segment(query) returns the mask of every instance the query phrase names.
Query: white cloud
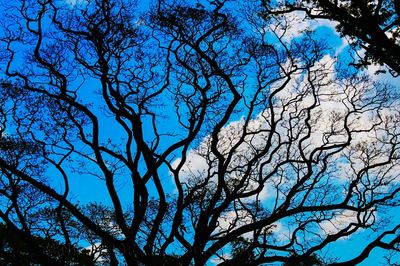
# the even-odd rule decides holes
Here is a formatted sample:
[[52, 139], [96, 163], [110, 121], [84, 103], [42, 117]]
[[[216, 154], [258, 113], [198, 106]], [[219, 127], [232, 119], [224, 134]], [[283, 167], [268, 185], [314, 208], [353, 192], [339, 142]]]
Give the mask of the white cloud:
[[96, 263], [101, 263], [106, 262], [107, 254], [108, 252], [106, 248], [100, 243], [96, 243], [85, 248], [84, 249], [89, 251], [89, 255], [93, 258]]
[[[384, 105], [377, 109], [378, 105], [372, 105], [370, 111], [368, 106], [362, 106], [367, 102], [375, 99], [374, 94], [376, 83], [361, 79], [351, 84], [346, 81], [336, 81], [333, 59], [329, 56], [324, 56], [313, 68], [310, 78], [314, 80], [318, 97], [316, 105], [312, 110], [308, 121], [312, 126], [308, 136], [305, 110], [315, 103], [312, 90], [306, 76], [302, 73], [294, 75], [288, 86], [276, 94], [273, 107], [276, 125], [271, 144], [268, 148], [266, 141], [270, 135], [272, 114], [271, 108], [262, 111], [245, 125], [245, 119], [229, 122], [219, 133], [218, 151], [226, 158], [238, 142], [244, 130], [249, 133], [237, 147], [228, 166], [228, 172], [224, 176], [225, 181], [231, 189], [242, 180], [243, 172], [248, 169], [249, 161], [259, 152], [264, 149], [277, 150], [273, 153], [268, 152], [251, 167], [251, 175], [241, 191], [248, 192], [263, 187], [258, 197], [269, 211], [273, 211], [271, 202], [285, 200], [285, 192], [290, 190], [297, 181], [296, 172], [292, 169], [298, 167], [288, 164], [280, 167], [280, 171], [273, 175], [267, 180], [259, 182], [258, 177], [264, 177], [271, 173], [284, 158], [301, 159], [301, 151], [307, 158], [318, 147], [348, 142], [347, 129], [354, 130], [349, 146], [331, 158], [327, 171], [329, 175], [323, 186], [331, 185], [339, 190], [334, 192], [334, 200], [339, 200], [348, 191], [340, 190], [341, 184], [350, 182], [365, 165], [367, 158], [374, 164], [388, 159], [389, 142], [381, 142], [388, 130], [394, 134], [400, 134], [400, 129], [396, 126], [400, 120], [398, 104], [393, 106]], [[213, 187], [218, 181], [216, 174], [218, 170], [218, 163], [210, 148], [211, 137], [207, 136], [201, 142], [198, 147], [190, 150], [180, 172], [180, 181], [190, 186], [190, 182], [198, 182], [210, 176], [208, 193], [213, 193]], [[236, 229], [252, 221], [252, 216], [242, 208], [236, 211], [228, 211], [222, 214], [218, 221], [219, 225], [214, 234], [222, 233]], [[370, 170], [368, 178], [373, 183], [380, 180], [386, 180], [374, 190], [382, 194], [388, 191], [400, 172], [400, 166], [391, 163], [390, 165]], [[357, 223], [357, 214], [349, 211], [337, 211], [331, 221], [324, 221], [319, 224], [323, 236], [337, 232], [351, 223]], [[284, 221], [277, 221], [274, 225], [273, 236], [278, 243], [288, 242], [291, 236], [288, 224]], [[248, 204], [255, 202], [256, 197], [252, 196], [241, 201]], [[348, 123], [344, 125], [344, 118], [350, 111], [355, 113], [347, 117]], [[174, 169], [178, 166], [182, 159], [176, 159], [173, 164]], [[243, 236], [250, 239], [253, 233], [249, 232]], [[290, 140], [293, 145], [279, 145]], [[307, 137], [300, 146], [299, 139]], [[363, 190], [361, 182], [358, 189]], [[295, 139], [291, 139], [294, 135], [298, 135]], [[315, 153], [314, 160], [319, 155]], [[268, 164], [262, 164], [268, 160]], [[317, 191], [315, 197], [319, 197]]]
[[[243, 210], [238, 210], [240, 211], [231, 211], [223, 214], [218, 220], [218, 226], [215, 231], [217, 233], [229, 232], [242, 226], [250, 223], [253, 222], [251, 215], [247, 212]], [[250, 232], [243, 235], [244, 238], [251, 239], [252, 237], [252, 233]]]
[[[277, 34], [281, 36], [284, 41], [288, 42], [303, 35], [306, 31], [314, 31], [321, 27], [326, 27], [330, 28], [337, 38], [341, 38], [339, 34], [336, 30], [338, 23], [333, 21], [322, 19], [309, 19], [304, 12], [300, 11], [292, 11], [294, 12], [287, 13], [274, 18], [273, 23], [269, 25], [269, 28], [277, 32]], [[347, 42], [343, 39], [341, 50], [347, 46]]]
[[319, 224], [321, 228], [321, 229], [326, 235], [330, 235], [335, 234], [349, 226], [352, 222], [353, 223], [357, 224], [357, 213], [353, 211], [347, 210], [333, 216], [333, 218], [324, 221]]
[[220, 257], [215, 257], [210, 260], [214, 265], [217, 265], [225, 261], [226, 260], [230, 259], [233, 257], [229, 254], [226, 253], [219, 256]]
[[[332, 235], [336, 234], [345, 229], [350, 230], [354, 229], [361, 224], [363, 224], [367, 226], [374, 222], [376, 218], [376, 213], [374, 210], [373, 214], [369, 211], [361, 213], [349, 210], [345, 210], [343, 211], [334, 213], [332, 218], [324, 221], [319, 224], [320, 228], [325, 235]], [[350, 237], [345, 237], [341, 239], [344, 240]]]
[[[362, 105], [363, 97], [376, 84], [362, 81], [347, 88], [335, 82], [335, 73], [333, 61], [330, 56], [325, 56], [315, 65], [314, 69], [326, 69], [322, 72], [316, 72], [312, 77], [315, 83], [323, 84], [318, 89], [318, 102], [311, 112], [309, 121], [312, 125], [310, 135], [303, 143], [301, 148], [307, 157], [314, 149], [323, 145], [346, 142], [348, 138], [344, 122], [344, 118], [352, 107], [348, 99], [352, 98]], [[245, 129], [248, 134], [233, 153], [228, 169], [229, 174], [225, 174], [225, 180], [233, 186], [241, 180], [244, 172], [248, 167], [248, 163], [260, 150], [265, 149], [266, 142], [270, 130], [271, 108], [260, 113], [245, 126], [244, 119], [230, 122], [219, 133], [218, 151], [226, 158], [240, 139]], [[304, 110], [314, 104], [314, 98], [304, 75], [299, 73], [288, 85], [286, 89], [277, 94], [274, 109], [275, 120], [281, 120], [276, 126], [276, 132], [273, 138], [272, 145], [276, 145], [278, 141], [277, 136], [281, 137], [280, 142], [289, 141], [288, 128], [291, 128], [290, 134], [298, 134], [298, 140], [305, 136], [305, 119]], [[195, 179], [204, 180], [208, 175], [212, 182], [217, 182], [216, 177], [218, 162], [210, 149], [211, 143], [211, 137], [207, 135], [196, 149], [191, 149], [187, 155], [187, 159], [180, 172], [180, 179], [184, 182], [189, 179]], [[388, 121], [389, 117], [398, 111], [391, 108], [384, 108], [378, 113], [377, 109], [355, 113], [349, 116], [347, 126], [352, 130], [366, 131], [381, 120], [393, 125], [396, 121]], [[284, 145], [275, 153], [276, 159], [271, 161], [267, 166], [260, 167], [268, 157], [269, 153], [258, 160], [252, 167], [249, 181], [242, 192], [248, 192], [259, 188], [261, 184], [257, 181], [261, 171], [266, 172], [274, 168], [281, 155], [288, 154], [299, 156], [300, 150], [295, 140], [290, 148]], [[383, 124], [368, 132], [353, 132], [350, 149], [361, 149], [364, 142], [369, 145], [379, 142], [377, 132], [385, 133]], [[272, 196], [266, 184], [262, 184], [262, 191], [258, 196], [262, 200]], [[177, 167], [181, 159], [176, 159], [172, 167]], [[300, 101], [292, 101], [298, 95], [303, 95]], [[341, 158], [344, 154], [339, 152], [337, 159]]]

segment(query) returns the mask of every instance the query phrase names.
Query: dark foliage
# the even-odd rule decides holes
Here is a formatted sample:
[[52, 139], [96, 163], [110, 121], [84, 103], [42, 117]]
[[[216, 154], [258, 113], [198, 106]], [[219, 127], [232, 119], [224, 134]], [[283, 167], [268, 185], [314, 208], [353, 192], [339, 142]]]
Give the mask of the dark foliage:
[[308, 0], [306, 1], [289, 1], [287, 5], [274, 6], [269, 4], [270, 1], [264, 1], [264, 6], [267, 9], [266, 14], [279, 14], [296, 11], [303, 11], [312, 19], [326, 19], [338, 22], [337, 29], [345, 36], [349, 36], [352, 44], [356, 50], [362, 48], [366, 51], [364, 55], [359, 55], [361, 60], [354, 64], [360, 67], [369, 65], [372, 63], [385, 64], [391, 69], [391, 73], [396, 76], [400, 74], [400, 3], [396, 0], [380, 0], [376, 1], [362, 0], [348, 0], [344, 1], [330, 0]]

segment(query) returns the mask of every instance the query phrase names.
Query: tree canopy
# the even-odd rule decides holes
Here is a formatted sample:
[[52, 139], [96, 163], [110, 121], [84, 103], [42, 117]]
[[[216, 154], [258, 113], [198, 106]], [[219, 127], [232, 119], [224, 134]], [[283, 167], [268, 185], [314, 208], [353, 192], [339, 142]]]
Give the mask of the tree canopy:
[[266, 9], [266, 15], [271, 13], [276, 14], [289, 13], [295, 11], [303, 11], [312, 19], [325, 19], [337, 22], [337, 28], [339, 32], [350, 37], [351, 44], [358, 49], [362, 48], [366, 52], [359, 54], [360, 59], [356, 64], [359, 66], [367, 66], [372, 63], [385, 64], [390, 68], [392, 74], [396, 76], [400, 74], [400, 5], [399, 1], [393, 0], [380, 0], [376, 1], [364, 0], [316, 0], [279, 2], [280, 4], [264, 0], [264, 6]]
[[[269, 263], [288, 265], [321, 265], [334, 264], [353, 265], [363, 261], [378, 248], [388, 250], [388, 264], [395, 260], [400, 247], [400, 224], [395, 213], [400, 203], [399, 155], [400, 137], [400, 101], [397, 88], [341, 64], [328, 41], [315, 32], [306, 31], [294, 38], [288, 38], [290, 25], [281, 21], [287, 10], [304, 9], [312, 17], [331, 17], [338, 12], [328, 10], [323, 1], [307, 2], [306, 7], [291, 4], [280, 10], [272, 10], [269, 2], [217, 0], [192, 2], [169, 0], [155, 1], [147, 8], [125, 0], [20, 0], [4, 4], [0, 44], [0, 222], [1, 254], [14, 260], [16, 251], [23, 255], [21, 263], [97, 265], [259, 265]], [[368, 53], [362, 60], [384, 62], [396, 72], [399, 63], [395, 33], [378, 47], [368, 25], [360, 22], [362, 7], [346, 0], [343, 9], [357, 20], [338, 25], [342, 33], [354, 36]], [[367, 8], [378, 13], [380, 33], [392, 30], [397, 8], [394, 2], [378, 1], [377, 6]], [[342, 256], [331, 251], [354, 249], [352, 256]], [[309, 5], [324, 9], [317, 15], [307, 9]]]
[[66, 249], [65, 245], [59, 243], [53, 239], [36, 237], [33, 239], [25, 239], [25, 234], [18, 231], [18, 228], [10, 228], [4, 224], [0, 224], [0, 265], [24, 265], [41, 264], [48, 263], [46, 264], [57, 263], [58, 261], [62, 261], [68, 265], [93, 265], [93, 258], [88, 255], [89, 251], [83, 250], [80, 251], [73, 247]]

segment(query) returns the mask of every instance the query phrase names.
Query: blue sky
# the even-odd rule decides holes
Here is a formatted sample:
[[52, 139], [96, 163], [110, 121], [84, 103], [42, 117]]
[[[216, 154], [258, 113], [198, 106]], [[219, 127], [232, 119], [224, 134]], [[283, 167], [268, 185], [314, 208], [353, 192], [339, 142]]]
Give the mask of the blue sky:
[[[292, 29], [288, 37], [288, 41], [301, 37], [301, 31], [307, 28], [314, 30], [317, 37], [323, 39], [332, 48], [328, 54], [332, 57], [337, 57], [339, 61], [348, 62], [352, 52], [347, 45], [347, 41], [339, 37], [334, 28], [334, 24], [326, 21], [311, 22], [307, 21], [303, 21], [301, 17], [297, 17], [298, 21], [292, 25]], [[70, 184], [72, 193], [70, 197], [78, 199], [81, 203], [85, 203], [95, 201], [110, 204], [110, 199], [104, 195], [109, 195], [103, 183], [96, 177], [90, 175], [80, 174], [71, 174]], [[341, 240], [334, 244], [329, 249], [329, 254], [338, 257], [342, 260], [351, 258], [360, 250], [366, 242], [364, 237], [355, 236], [349, 239]], [[109, 121], [101, 110], [100, 106], [97, 106], [98, 115], [104, 117], [101, 121], [102, 136], [103, 140], [110, 138], [118, 144], [118, 139], [126, 138], [121, 128], [115, 127], [110, 117]], [[124, 179], [116, 182], [116, 187], [123, 203], [130, 204], [132, 195], [132, 185], [128, 179]], [[376, 265], [382, 261], [383, 253], [377, 250], [372, 253], [370, 257], [360, 265]], [[160, 172], [163, 181], [169, 191], [173, 193], [174, 189], [171, 176], [165, 166]], [[87, 90], [79, 96], [83, 98], [87, 95], [91, 95], [98, 85], [95, 81], [90, 79], [86, 81]], [[397, 79], [393, 78], [388, 74], [373, 76], [374, 79], [387, 82], [396, 85], [400, 85]], [[176, 127], [174, 124], [168, 124], [168, 119], [166, 119], [162, 129], [166, 131]], [[167, 116], [172, 116], [172, 112], [173, 108], [166, 106], [163, 110]], [[148, 1], [141, 1], [141, 9], [144, 10], [148, 7]], [[54, 186], [62, 188], [62, 183], [55, 181], [59, 178], [54, 178]], [[400, 214], [393, 214], [393, 220], [400, 221]], [[99, 104], [94, 96], [91, 101], [95, 106]], [[375, 67], [372, 67], [366, 72], [375, 73]], [[53, 175], [53, 171], [49, 170], [49, 175]], [[72, 7], [76, 2], [71, 1]], [[167, 146], [168, 140], [163, 145]], [[241, 118], [240, 114], [235, 118]], [[180, 154], [176, 154], [177, 160]], [[235, 122], [234, 120], [229, 122]]]

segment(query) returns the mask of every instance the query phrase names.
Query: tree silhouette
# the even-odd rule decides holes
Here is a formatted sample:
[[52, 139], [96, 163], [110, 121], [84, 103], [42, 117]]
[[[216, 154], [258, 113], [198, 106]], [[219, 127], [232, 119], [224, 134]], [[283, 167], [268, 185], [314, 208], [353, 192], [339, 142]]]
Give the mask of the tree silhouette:
[[338, 22], [337, 30], [344, 35], [350, 36], [351, 40], [351, 45], [358, 49], [362, 48], [367, 52], [359, 57], [361, 60], [355, 66], [366, 66], [372, 63], [386, 64], [391, 70], [393, 75], [397, 76], [400, 72], [400, 5], [398, 1], [392, 0], [366, 1], [351, 0], [347, 1], [327, 0], [311, 0], [307, 1], [294, 1], [287, 4], [279, 5], [270, 5], [271, 1], [264, 1], [264, 7], [267, 9], [266, 14], [276, 14], [289, 13], [295, 11], [304, 11], [311, 19], [326, 19]]
[[69, 250], [69, 254], [66, 254], [65, 246], [50, 238], [45, 239], [43, 238], [37, 237], [33, 240], [34, 246], [31, 246], [29, 241], [24, 241], [23, 232], [13, 231], [18, 229], [14, 228], [12, 229], [1, 223], [0, 228], [0, 263], [3, 265], [22, 265], [43, 264], [44, 262], [51, 263], [55, 263], [58, 261], [62, 261], [69, 265], [93, 265], [93, 259], [84, 250], [80, 251], [74, 248]]
[[[10, 3], [3, 23], [1, 65], [3, 78], [0, 97], [0, 186], [1, 200], [0, 217], [6, 227], [33, 244], [40, 239], [47, 239], [56, 246], [64, 246], [68, 255], [82, 247], [87, 248], [92, 263], [115, 265], [204, 265], [214, 260], [226, 265], [277, 263], [322, 264], [322, 255], [333, 244], [356, 233], [377, 236], [349, 262], [339, 258], [338, 263], [362, 262], [376, 246], [394, 250], [398, 247], [400, 229], [383, 218], [390, 219], [388, 211], [399, 204], [399, 128], [399, 102], [391, 86], [372, 81], [362, 74], [342, 76], [335, 74], [335, 62], [324, 42], [310, 32], [292, 41], [285, 40], [285, 29], [278, 28], [274, 18], [262, 19], [263, 6], [255, 1], [236, 6], [230, 1], [207, 1], [195, 4], [176, 1], [159, 1], [148, 11], [142, 13], [128, 0], [95, 0], [78, 2], [22, 0]], [[68, 256], [59, 256], [39, 248], [37, 259], [43, 264], [69, 264]], [[82, 187], [92, 186], [82, 195]]]

